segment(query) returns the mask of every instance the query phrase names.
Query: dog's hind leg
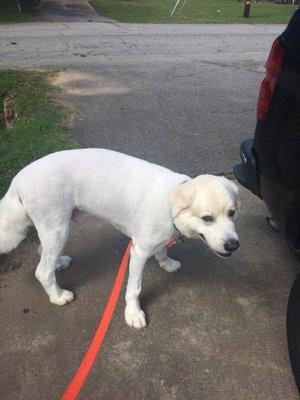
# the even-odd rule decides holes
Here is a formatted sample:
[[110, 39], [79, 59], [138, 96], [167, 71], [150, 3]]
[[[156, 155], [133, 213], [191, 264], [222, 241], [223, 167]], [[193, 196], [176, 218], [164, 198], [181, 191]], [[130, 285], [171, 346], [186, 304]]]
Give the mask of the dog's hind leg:
[[[72, 258], [71, 257], [67, 255], [64, 255], [59, 257], [56, 265], [56, 270], [59, 271], [66, 269], [71, 264], [72, 260]], [[42, 255], [42, 245], [40, 244], [38, 248], [38, 254]]]
[[41, 241], [42, 252], [41, 250], [41, 258], [35, 273], [36, 278], [39, 280], [47, 293], [51, 303], [58, 305], [63, 305], [70, 302], [74, 299], [73, 293], [67, 290], [61, 289], [56, 282], [55, 269], [57, 268], [61, 253], [67, 240], [69, 229], [68, 221], [55, 227], [43, 226], [36, 227]]
[[166, 271], [172, 273], [170, 272], [174, 272], [177, 270], [181, 267], [181, 263], [179, 261], [169, 258], [167, 252], [167, 248], [165, 248], [159, 252], [155, 254], [155, 258], [158, 262], [161, 268], [162, 268]]

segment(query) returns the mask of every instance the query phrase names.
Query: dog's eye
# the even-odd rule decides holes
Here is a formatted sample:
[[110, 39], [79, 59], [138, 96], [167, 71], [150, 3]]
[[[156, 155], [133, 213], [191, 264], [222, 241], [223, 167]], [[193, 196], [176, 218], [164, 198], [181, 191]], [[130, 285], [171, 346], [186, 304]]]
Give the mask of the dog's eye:
[[203, 216], [202, 219], [203, 220], [206, 222], [213, 222], [214, 220], [215, 219], [211, 216]]
[[229, 218], [232, 218], [234, 216], [235, 212], [234, 210], [229, 210], [228, 215]]

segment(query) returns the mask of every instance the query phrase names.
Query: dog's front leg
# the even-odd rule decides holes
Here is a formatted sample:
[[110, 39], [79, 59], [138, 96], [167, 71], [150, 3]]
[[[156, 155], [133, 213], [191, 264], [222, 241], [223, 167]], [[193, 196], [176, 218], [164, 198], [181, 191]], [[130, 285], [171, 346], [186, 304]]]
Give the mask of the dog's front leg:
[[129, 326], [137, 328], [141, 328], [146, 326], [146, 320], [145, 315], [143, 311], [140, 306], [139, 296], [141, 291], [142, 277], [144, 267], [147, 260], [149, 256], [149, 254], [141, 249], [136, 244], [132, 247], [129, 268], [129, 275], [126, 293], [126, 299], [125, 318], [126, 322]]
[[165, 248], [160, 251], [161, 252], [155, 253], [155, 258], [158, 262], [161, 268], [168, 272], [172, 272], [176, 271], [181, 267], [181, 263], [179, 261], [169, 258], [167, 252], [167, 248]]

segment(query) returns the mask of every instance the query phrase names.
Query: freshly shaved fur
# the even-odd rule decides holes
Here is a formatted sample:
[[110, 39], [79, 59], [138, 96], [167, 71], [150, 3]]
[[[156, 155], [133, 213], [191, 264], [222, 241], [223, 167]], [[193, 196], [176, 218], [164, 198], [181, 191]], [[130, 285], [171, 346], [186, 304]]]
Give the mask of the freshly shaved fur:
[[32, 163], [17, 174], [4, 198], [0, 202], [0, 253], [8, 252], [15, 248], [25, 238], [27, 229], [31, 225], [35, 225], [41, 242], [40, 252], [41, 257], [35, 274], [47, 293], [51, 302], [58, 305], [66, 304], [74, 299], [73, 293], [58, 286], [55, 275], [55, 270], [67, 268], [71, 262], [71, 258], [62, 254], [69, 232], [69, 224], [74, 211], [84, 211], [106, 220], [133, 240], [130, 261], [128, 283], [126, 293], [125, 319], [128, 325], [138, 328], [146, 327], [146, 318], [139, 301], [144, 266], [148, 258], [154, 255], [161, 267], [169, 272], [177, 271], [181, 266], [179, 262], [169, 258], [167, 254], [167, 243], [182, 234], [188, 238], [195, 238], [204, 242], [217, 256], [228, 257], [238, 246], [238, 238], [235, 227], [240, 205], [237, 186], [226, 178], [209, 175], [203, 175], [193, 179], [185, 175], [179, 174], [159, 166], [127, 155], [104, 149], [82, 149], [54, 153]]

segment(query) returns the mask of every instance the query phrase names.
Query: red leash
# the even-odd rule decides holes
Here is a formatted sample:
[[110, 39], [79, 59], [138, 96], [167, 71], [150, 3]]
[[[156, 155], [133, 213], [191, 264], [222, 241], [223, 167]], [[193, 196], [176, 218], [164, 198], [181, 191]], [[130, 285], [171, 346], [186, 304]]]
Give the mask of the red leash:
[[81, 364], [73, 378], [61, 400], [76, 400], [79, 394], [82, 389], [87, 378], [100, 351], [105, 338], [106, 333], [111, 322], [112, 318], [123, 284], [127, 269], [127, 267], [130, 255], [130, 250], [132, 245], [132, 241], [130, 241], [125, 252], [107, 305], [98, 328], [87, 352]]
[[[130, 241], [124, 255], [113, 287], [107, 304], [98, 328], [87, 352], [81, 364], [73, 378], [61, 400], [75, 400], [77, 399], [92, 368], [100, 351], [106, 335], [106, 333], [111, 322], [115, 308], [121, 292], [126, 273], [132, 245], [132, 241]], [[183, 240], [181, 235], [174, 240], [168, 242], [167, 247], [169, 248]]]

